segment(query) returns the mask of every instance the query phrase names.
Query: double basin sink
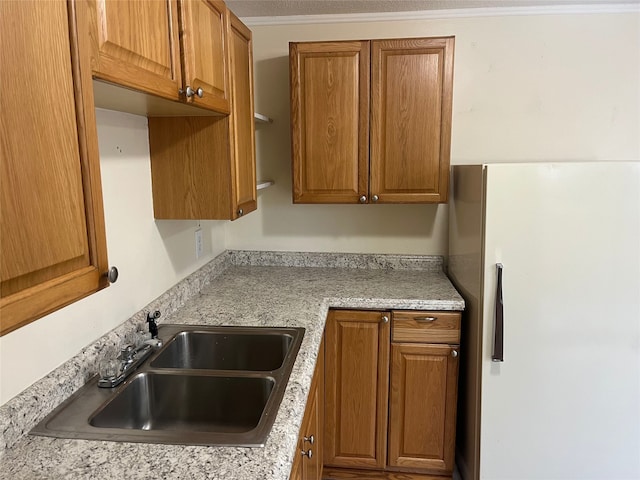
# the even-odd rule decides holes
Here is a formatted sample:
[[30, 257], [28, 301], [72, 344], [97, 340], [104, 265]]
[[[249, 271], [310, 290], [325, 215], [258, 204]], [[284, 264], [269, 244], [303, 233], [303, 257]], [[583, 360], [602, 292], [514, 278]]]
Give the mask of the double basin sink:
[[165, 344], [134, 372], [126, 381], [116, 388], [97, 388], [97, 375], [32, 429], [31, 434], [66, 438], [154, 443], [202, 445], [263, 446], [273, 424], [304, 333], [304, 328], [280, 328], [210, 327], [183, 325], [160, 325], [158, 336]]

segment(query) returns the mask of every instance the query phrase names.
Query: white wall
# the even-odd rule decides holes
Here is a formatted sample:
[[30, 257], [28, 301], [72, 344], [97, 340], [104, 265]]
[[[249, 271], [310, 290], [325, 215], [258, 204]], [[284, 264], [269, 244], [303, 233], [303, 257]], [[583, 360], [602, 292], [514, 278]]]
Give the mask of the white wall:
[[483, 17], [428, 20], [265, 26], [253, 26], [256, 96], [256, 110], [274, 118], [274, 124], [259, 126], [257, 137], [259, 177], [275, 179], [276, 185], [259, 194], [259, 211], [227, 227], [227, 241], [233, 248], [254, 249], [439, 254], [447, 254], [447, 207], [423, 205], [291, 205], [291, 190], [288, 57], [288, 41], [367, 39], [448, 35], [456, 35], [452, 141], [452, 164], [512, 161], [559, 160], [640, 160], [640, 14], [626, 13]]
[[179, 281], [225, 250], [224, 222], [201, 222], [205, 243], [205, 256], [195, 260], [195, 221], [155, 221], [153, 217], [147, 119], [142, 117], [98, 109], [97, 118], [109, 263], [118, 267], [120, 276], [116, 283], [101, 291], [0, 338], [0, 405], [76, 354], [85, 346], [120, 324]]

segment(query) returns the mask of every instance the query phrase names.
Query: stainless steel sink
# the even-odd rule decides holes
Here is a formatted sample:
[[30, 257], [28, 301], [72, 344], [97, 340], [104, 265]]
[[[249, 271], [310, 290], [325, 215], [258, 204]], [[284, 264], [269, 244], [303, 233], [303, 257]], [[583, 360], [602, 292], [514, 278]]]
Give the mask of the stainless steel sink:
[[263, 446], [274, 421], [304, 333], [303, 328], [279, 328], [211, 327], [176, 325], [160, 325], [159, 336], [166, 345], [143, 363], [134, 374], [121, 385], [113, 389], [97, 388], [97, 375], [38, 424], [30, 434], [55, 437], [170, 444]]
[[188, 331], [178, 333], [150, 364], [154, 368], [170, 368], [269, 371], [276, 370], [281, 367], [293, 342], [293, 335], [282, 332], [267, 332], [255, 333], [241, 330], [232, 332]]
[[124, 428], [146, 430], [160, 430], [226, 432], [247, 432], [257, 427], [272, 390], [275, 382], [272, 378], [199, 376], [189, 375], [170, 375], [159, 373], [142, 373], [134, 377], [124, 389], [112, 400], [99, 409], [89, 422], [92, 426], [107, 428]]

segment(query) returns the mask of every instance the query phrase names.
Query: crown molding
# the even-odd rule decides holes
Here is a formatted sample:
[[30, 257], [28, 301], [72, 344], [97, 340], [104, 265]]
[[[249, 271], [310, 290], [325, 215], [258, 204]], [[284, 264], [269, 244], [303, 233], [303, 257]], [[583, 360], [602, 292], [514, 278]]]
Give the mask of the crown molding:
[[347, 23], [418, 20], [429, 20], [499, 16], [555, 15], [599, 14], [640, 13], [640, 4], [619, 3], [617, 4], [562, 5], [519, 7], [493, 7], [458, 9], [416, 11], [369, 13], [308, 15], [245, 17], [240, 18], [247, 26], [262, 26], [306, 24]]

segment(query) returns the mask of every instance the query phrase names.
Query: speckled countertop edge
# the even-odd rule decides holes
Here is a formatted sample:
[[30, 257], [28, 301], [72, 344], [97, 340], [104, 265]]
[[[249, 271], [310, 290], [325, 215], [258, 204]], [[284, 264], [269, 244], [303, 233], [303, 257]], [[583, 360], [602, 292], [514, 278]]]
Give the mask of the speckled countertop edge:
[[[209, 324], [221, 324], [231, 313], [247, 319], [248, 324], [278, 325], [295, 323], [295, 319], [270, 318], [267, 312], [256, 316], [237, 307], [237, 299], [230, 297], [227, 303], [220, 301], [208, 310], [202, 306], [209, 297], [202, 295], [182, 308], [190, 300], [204, 290], [219, 275], [227, 276], [217, 283], [247, 282], [247, 271], [253, 277], [256, 272], [266, 275], [276, 272], [281, 276], [297, 279], [296, 273], [306, 272], [305, 283], [312, 283], [315, 277], [306, 269], [287, 268], [256, 270], [251, 267], [263, 265], [317, 267], [320, 276], [341, 272], [356, 279], [358, 274], [344, 269], [361, 269], [360, 277], [371, 280], [372, 276], [367, 270], [406, 270], [423, 273], [419, 278], [438, 284], [446, 293], [426, 298], [388, 298], [386, 290], [365, 297], [348, 295], [317, 298], [308, 305], [305, 314], [309, 325], [285, 394], [285, 400], [278, 414], [289, 421], [276, 421], [266, 448], [260, 450], [229, 447], [190, 447], [138, 444], [130, 449], [137, 456], [148, 450], [157, 456], [182, 459], [181, 467], [174, 473], [194, 478], [286, 478], [291, 465], [293, 448], [278, 448], [279, 445], [295, 445], [327, 312], [329, 307], [399, 309], [461, 310], [465, 304], [443, 274], [441, 257], [385, 255], [313, 254], [298, 253], [229, 251], [224, 253], [165, 293], [140, 312], [81, 352], [75, 357], [0, 408], [1, 448], [5, 449], [20, 440], [19, 450], [25, 454], [46, 451], [46, 445], [54, 443], [67, 449], [87, 450], [82, 456], [97, 449], [104, 455], [123, 456], [124, 443], [50, 439], [39, 437], [21, 437], [46, 414], [78, 388], [93, 374], [98, 360], [109, 350], [116, 352], [125, 334], [133, 330], [143, 319], [143, 310], [162, 309], [165, 323], [199, 323], [199, 309], [210, 313], [224, 305], [233, 305], [233, 310], [217, 312], [220, 318], [208, 319]], [[202, 458], [203, 451], [208, 459], [220, 456], [213, 470], [214, 476], [190, 476], [209, 461]], [[60, 478], [84, 478], [76, 467], [67, 472], [59, 470], [55, 475]], [[11, 478], [33, 478], [34, 470], [20, 477], [21, 469], [14, 469]], [[227, 288], [219, 285], [211, 291], [218, 296], [228, 295]], [[95, 474], [98, 468], [91, 458], [84, 466]], [[111, 465], [108, 478], [117, 478], [119, 467]], [[179, 319], [171, 315], [180, 309], [182, 315]], [[140, 472], [139, 478], [151, 478]], [[166, 478], [171, 478], [171, 472], [166, 472]], [[277, 293], [268, 297], [277, 299]]]

